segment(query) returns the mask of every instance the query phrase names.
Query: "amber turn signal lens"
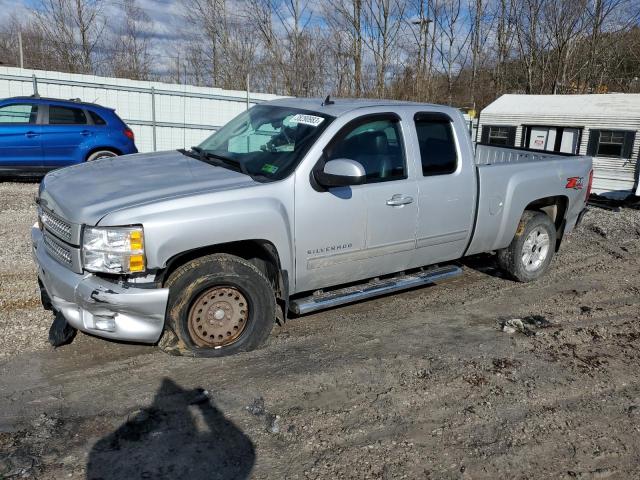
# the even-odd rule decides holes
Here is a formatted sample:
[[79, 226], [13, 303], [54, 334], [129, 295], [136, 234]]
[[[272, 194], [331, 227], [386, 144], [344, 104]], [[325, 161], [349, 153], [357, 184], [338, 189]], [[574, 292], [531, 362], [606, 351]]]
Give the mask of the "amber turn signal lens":
[[132, 272], [139, 272], [144, 271], [144, 256], [142, 255], [131, 255], [129, 259], [129, 271]]
[[143, 250], [144, 246], [143, 241], [143, 235], [142, 231], [138, 230], [134, 230], [130, 232], [130, 247], [131, 251], [139, 251]]

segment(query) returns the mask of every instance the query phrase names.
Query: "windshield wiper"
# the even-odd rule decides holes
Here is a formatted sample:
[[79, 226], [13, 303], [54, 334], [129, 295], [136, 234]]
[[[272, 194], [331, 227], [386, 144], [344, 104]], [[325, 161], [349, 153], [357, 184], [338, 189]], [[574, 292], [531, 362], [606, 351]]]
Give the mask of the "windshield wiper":
[[177, 149], [177, 151], [184, 155], [200, 160], [206, 163], [212, 163], [208, 161], [204, 152], [200, 147], [191, 147], [191, 150], [181, 149]]
[[178, 150], [181, 154], [187, 155], [214, 166], [230, 168], [235, 171], [238, 171], [253, 178], [253, 177], [242, 163], [236, 160], [221, 156], [205, 150], [199, 147], [193, 146], [190, 151], [183, 149]]
[[206, 158], [216, 160], [222, 164], [229, 166], [233, 169], [237, 169], [241, 172], [246, 175], [251, 176], [244, 165], [244, 164], [239, 161], [202, 150], [202, 154], [206, 156]]

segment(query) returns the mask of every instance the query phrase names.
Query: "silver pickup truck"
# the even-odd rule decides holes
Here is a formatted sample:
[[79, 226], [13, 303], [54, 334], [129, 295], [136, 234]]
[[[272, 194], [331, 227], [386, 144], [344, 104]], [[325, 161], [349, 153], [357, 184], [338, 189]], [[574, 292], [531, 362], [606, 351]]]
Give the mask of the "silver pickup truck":
[[590, 189], [592, 164], [590, 157], [556, 155], [484, 145], [473, 146], [461, 114], [453, 108], [401, 101], [285, 99], [254, 106], [228, 123], [199, 146], [191, 149], [103, 159], [51, 172], [42, 180], [37, 198], [39, 217], [31, 235], [44, 307], [52, 309], [65, 326], [110, 339], [154, 343], [169, 351], [188, 355], [217, 356], [254, 349], [267, 339], [275, 320], [431, 283], [463, 273], [454, 261], [468, 255], [495, 251], [498, 265], [517, 281], [533, 281], [546, 271], [564, 236], [570, 232], [582, 216]]

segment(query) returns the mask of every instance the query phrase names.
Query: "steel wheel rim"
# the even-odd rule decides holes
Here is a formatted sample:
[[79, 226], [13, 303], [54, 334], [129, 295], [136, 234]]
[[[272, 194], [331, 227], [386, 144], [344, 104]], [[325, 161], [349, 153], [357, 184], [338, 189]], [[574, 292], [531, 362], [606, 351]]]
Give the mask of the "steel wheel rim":
[[550, 236], [543, 228], [539, 227], [533, 230], [527, 237], [523, 245], [521, 259], [526, 271], [530, 272], [538, 270], [543, 264], [547, 258], [550, 246]]
[[225, 286], [217, 286], [208, 289], [201, 293], [192, 304], [188, 316], [188, 328], [190, 336], [195, 345], [200, 347], [219, 348], [226, 346], [236, 341], [244, 331], [248, 322], [249, 308], [246, 298], [237, 288]]

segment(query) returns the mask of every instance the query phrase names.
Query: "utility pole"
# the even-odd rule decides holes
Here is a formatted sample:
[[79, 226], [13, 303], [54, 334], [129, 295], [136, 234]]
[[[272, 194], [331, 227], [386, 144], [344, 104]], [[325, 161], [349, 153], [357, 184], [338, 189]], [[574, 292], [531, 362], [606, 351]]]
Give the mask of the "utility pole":
[[246, 109], [249, 110], [250, 106], [250, 75], [251, 74], [247, 73], [246, 80]]
[[19, 64], [21, 69], [25, 68], [24, 67], [24, 63], [23, 44], [22, 35], [21, 31], [18, 31], [19, 54]]
[[427, 71], [427, 52], [428, 44], [429, 24], [433, 22], [433, 20], [424, 16], [423, 6], [421, 1], [421, 6], [420, 17], [411, 21], [412, 24], [419, 26], [419, 36], [418, 45], [419, 49], [418, 70], [418, 78], [416, 84], [418, 92], [417, 91], [418, 101], [423, 101], [422, 95], [423, 91], [422, 87]]

